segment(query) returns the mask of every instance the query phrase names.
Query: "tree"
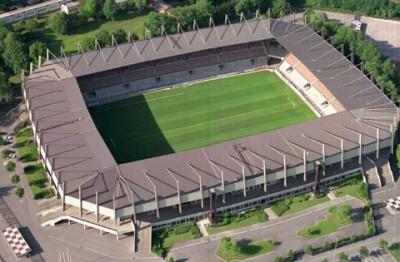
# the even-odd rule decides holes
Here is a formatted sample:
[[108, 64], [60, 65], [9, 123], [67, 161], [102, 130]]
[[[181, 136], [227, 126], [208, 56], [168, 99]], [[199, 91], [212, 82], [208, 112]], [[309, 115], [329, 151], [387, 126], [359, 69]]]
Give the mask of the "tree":
[[388, 248], [388, 242], [386, 240], [382, 239], [379, 241], [379, 247], [382, 251], [386, 251]]
[[[13, 97], [12, 91], [8, 83], [8, 79], [5, 73], [4, 73], [0, 71], [0, 104], [5, 103], [7, 103], [11, 101]], [[0, 145], [2, 144], [1, 142]]]
[[145, 23], [145, 27], [150, 31], [152, 35], [156, 36], [160, 35], [161, 31], [160, 30], [161, 26], [163, 25], [167, 33], [175, 33], [176, 31], [176, 20], [174, 17], [164, 14], [158, 14], [154, 12], [151, 12], [148, 16], [146, 21]]
[[343, 262], [348, 262], [349, 260], [349, 256], [344, 252], [340, 252], [338, 255], [340, 261]]
[[46, 53], [47, 48], [45, 44], [43, 42], [39, 42], [37, 41], [35, 42], [29, 46], [29, 57], [31, 61], [32, 61], [36, 64], [38, 63], [38, 59], [39, 55], [42, 56]]
[[289, 11], [291, 7], [287, 0], [275, 0], [274, 2], [273, 0], [271, 11], [271, 16], [276, 18], [277, 16], [278, 18], [281, 13], [282, 11], [282, 14], [287, 14]]
[[98, 42], [101, 47], [105, 47], [110, 46], [111, 42], [111, 36], [109, 32], [105, 30], [100, 30], [97, 34], [96, 32], [95, 38], [96, 38]]
[[84, 38], [80, 44], [81, 44], [81, 49], [82, 47], [83, 51], [89, 51], [94, 49], [95, 47], [94, 39], [90, 38]]
[[3, 23], [0, 23], [0, 54], [1, 56], [3, 49], [4, 51], [4, 40], [9, 32], [10, 32], [9, 28]]
[[291, 262], [295, 260], [295, 255], [293, 250], [291, 248], [288, 252], [287, 258], [286, 260], [287, 262]]
[[143, 13], [146, 9], [148, 5], [147, 0], [133, 0], [133, 4], [136, 9], [137, 9], [139, 13]]
[[69, 16], [63, 12], [59, 12], [61, 13], [53, 13], [49, 18], [50, 27], [52, 28], [54, 32], [64, 35], [65, 34], [69, 31]]
[[365, 258], [368, 256], [369, 256], [369, 251], [367, 247], [365, 246], [361, 246], [359, 250], [360, 257], [364, 259]]
[[305, 253], [310, 254], [310, 256], [313, 252], [313, 247], [310, 243], [309, 245], [307, 245], [305, 249]]
[[15, 191], [15, 193], [19, 198], [23, 197], [24, 193], [24, 189], [20, 187], [17, 187]]
[[17, 73], [21, 71], [21, 69], [26, 68], [28, 64], [28, 62], [24, 51], [24, 47], [22, 43], [16, 34], [10, 31], [4, 41], [4, 51], [3, 55], [4, 63], [13, 70], [14, 73]]
[[114, 37], [114, 38], [118, 44], [127, 42], [128, 40], [127, 34], [124, 30], [120, 29], [117, 30], [112, 33]]
[[118, 9], [116, 4], [114, 0], [106, 0], [103, 7], [103, 13], [107, 20], [115, 20], [115, 18], [117, 14]]
[[8, 8], [12, 5], [12, 0], [1, 0], [0, 3], [0, 9], [1, 11], [5, 11], [9, 9]]
[[396, 156], [397, 166], [400, 170], [400, 144], [398, 144], [396, 148]]
[[14, 184], [16, 184], [20, 182], [20, 177], [17, 175], [13, 175], [11, 178], [11, 182]]
[[89, 18], [95, 18], [98, 14], [98, 8], [97, 1], [95, 0], [82, 0], [81, 5], [81, 13], [84, 17]]
[[255, 11], [256, 7], [253, 0], [239, 0], [235, 6], [235, 8], [236, 14], [240, 15], [242, 13], [245, 15], [249, 15]]

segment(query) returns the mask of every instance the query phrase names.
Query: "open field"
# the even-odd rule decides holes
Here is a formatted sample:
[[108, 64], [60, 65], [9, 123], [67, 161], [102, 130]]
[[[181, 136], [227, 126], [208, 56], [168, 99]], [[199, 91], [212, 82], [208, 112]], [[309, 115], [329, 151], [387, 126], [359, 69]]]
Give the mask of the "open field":
[[95, 107], [89, 109], [96, 125], [118, 163], [123, 163], [206, 146], [280, 128], [316, 118], [311, 110], [275, 73], [264, 71], [203, 82], [179, 88], [154, 92]]

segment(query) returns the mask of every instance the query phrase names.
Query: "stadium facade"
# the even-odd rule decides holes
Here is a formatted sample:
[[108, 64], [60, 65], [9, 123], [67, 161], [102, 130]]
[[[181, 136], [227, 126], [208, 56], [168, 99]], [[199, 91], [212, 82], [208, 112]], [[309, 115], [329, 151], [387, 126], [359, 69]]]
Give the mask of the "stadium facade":
[[[53, 218], [53, 224], [63, 219], [78, 220], [117, 235], [133, 231], [142, 222], [158, 228], [177, 223], [192, 222], [225, 210], [238, 211], [251, 206], [263, 205], [291, 195], [309, 191], [317, 186], [329, 185], [347, 177], [362, 174], [362, 157], [371, 153], [377, 159], [382, 158], [382, 152], [393, 151], [395, 134], [398, 122], [398, 108], [380, 89], [338, 50], [307, 26], [278, 20], [260, 18], [250, 21], [243, 19], [239, 23], [216, 26], [210, 20], [210, 27], [201, 29], [195, 26], [193, 31], [135, 41], [102, 49], [98, 45], [96, 50], [53, 59], [49, 58], [23, 79], [23, 92], [40, 156], [63, 206], [63, 213]], [[120, 164], [116, 162], [98, 131], [88, 111], [87, 106], [106, 103], [152, 90], [232, 73], [269, 68], [276, 58], [275, 70], [313, 109], [320, 118], [281, 129], [188, 151]]]

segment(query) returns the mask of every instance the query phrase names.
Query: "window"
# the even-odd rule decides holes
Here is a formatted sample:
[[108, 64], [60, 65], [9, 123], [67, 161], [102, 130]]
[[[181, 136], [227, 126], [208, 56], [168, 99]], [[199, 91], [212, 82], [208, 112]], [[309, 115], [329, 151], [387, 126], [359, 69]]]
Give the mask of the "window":
[[253, 65], [255, 63], [255, 59], [250, 59], [250, 63]]
[[161, 77], [159, 76], [158, 75], [155, 79], [155, 80], [157, 83], [161, 82]]
[[87, 91], [87, 96], [90, 98], [95, 98], [97, 96], [95, 91], [89, 91], [88, 93]]
[[220, 71], [221, 70], [222, 70], [224, 66], [225, 65], [221, 64], [218, 66]]

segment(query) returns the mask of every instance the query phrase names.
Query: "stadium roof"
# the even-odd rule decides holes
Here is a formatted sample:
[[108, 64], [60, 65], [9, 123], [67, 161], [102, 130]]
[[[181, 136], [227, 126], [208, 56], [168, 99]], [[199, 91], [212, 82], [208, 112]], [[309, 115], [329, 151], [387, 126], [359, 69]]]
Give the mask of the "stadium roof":
[[[82, 199], [94, 203], [97, 191], [99, 195], [99, 204], [113, 209], [113, 196], [117, 198], [116, 208], [125, 207], [133, 202], [138, 203], [154, 200], [154, 185], [160, 199], [176, 194], [176, 178], [180, 181], [182, 194], [197, 190], [199, 185], [198, 178], [202, 177], [204, 189], [218, 186], [221, 182], [221, 170], [227, 184], [241, 179], [242, 165], [248, 178], [262, 171], [262, 160], [266, 161], [268, 172], [283, 168], [282, 155], [286, 156], [287, 165], [291, 167], [301, 164], [303, 151], [308, 151], [308, 161], [313, 161], [322, 157], [321, 147], [323, 144], [326, 156], [339, 154], [341, 139], [345, 150], [357, 149], [360, 133], [363, 145], [376, 142], [376, 129], [382, 130], [379, 135], [382, 140], [390, 136], [390, 126], [396, 113], [396, 107], [375, 85], [333, 47], [306, 26], [273, 20], [272, 24], [268, 19], [207, 28], [197, 31], [156, 38], [71, 56], [70, 58], [48, 62], [24, 80], [24, 87], [32, 116], [42, 145], [57, 177], [58, 183], [65, 183], [65, 194], [78, 197], [78, 187], [81, 187]], [[143, 62], [222, 46], [268, 39], [273, 37], [306, 66], [344, 106], [346, 110], [332, 115], [274, 131], [174, 154], [118, 165], [97, 130], [86, 107], [76, 79], [78, 77]]]

